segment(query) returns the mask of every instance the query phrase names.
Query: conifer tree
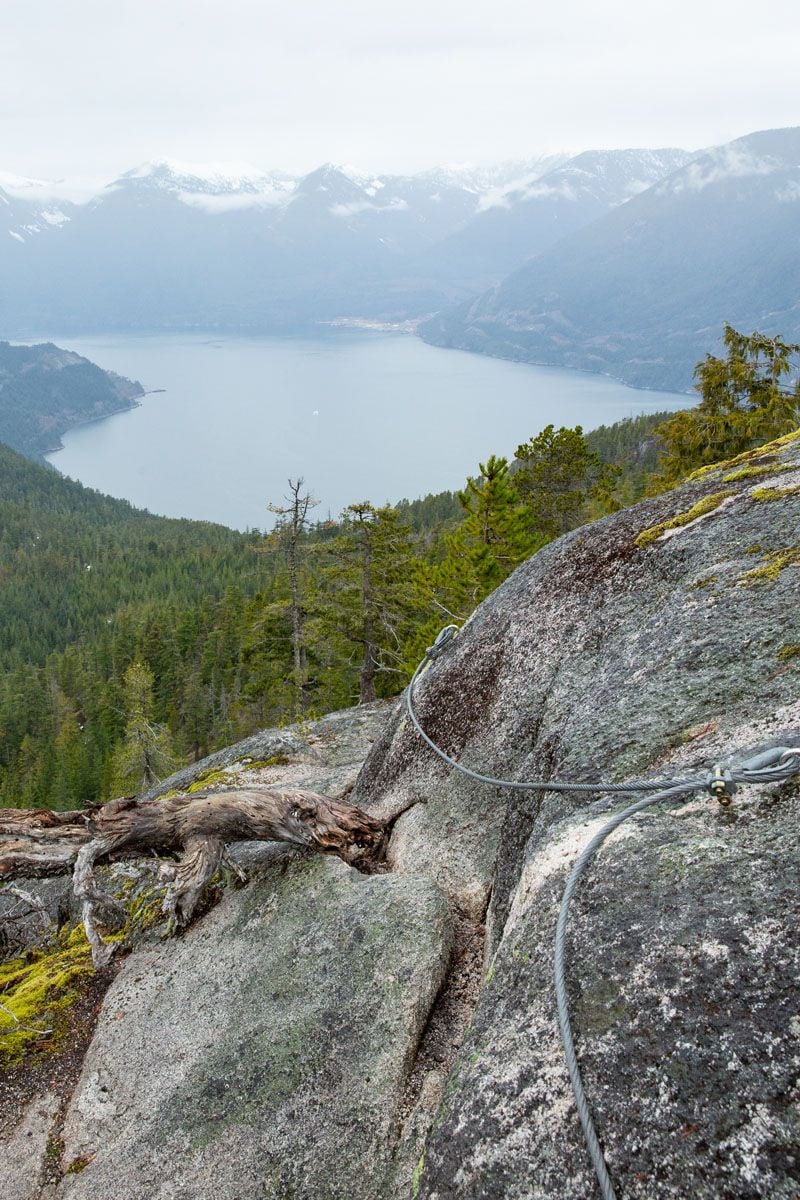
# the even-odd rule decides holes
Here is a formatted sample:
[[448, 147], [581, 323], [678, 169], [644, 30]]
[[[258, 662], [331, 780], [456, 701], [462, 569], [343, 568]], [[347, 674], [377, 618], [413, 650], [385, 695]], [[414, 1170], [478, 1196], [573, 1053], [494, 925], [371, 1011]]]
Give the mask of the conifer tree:
[[407, 647], [408, 664], [412, 666], [443, 623], [465, 620], [476, 606], [522, 562], [542, 546], [547, 539], [531, 528], [529, 515], [512, 482], [507, 459], [493, 455], [479, 465], [479, 477], [468, 479], [465, 489], [456, 494], [465, 517], [456, 530], [442, 538], [443, 550], [432, 562], [418, 562], [415, 577], [421, 607], [427, 612], [427, 619], [414, 632]]
[[517, 447], [516, 457], [520, 465], [514, 476], [514, 482], [519, 496], [529, 511], [532, 528], [551, 540], [574, 528], [588, 518], [588, 502], [593, 498], [608, 511], [615, 507], [612, 491], [618, 470], [602, 463], [599, 455], [590, 448], [581, 426], [556, 429], [551, 423], [539, 434]]
[[416, 600], [411, 573], [413, 546], [410, 529], [391, 506], [376, 507], [365, 501], [348, 506], [342, 516], [341, 531], [331, 542], [321, 544], [321, 552], [332, 561], [322, 569], [322, 588], [317, 605], [314, 633], [318, 652], [326, 653], [320, 642], [340, 645], [340, 661], [354, 665], [357, 670], [359, 704], [377, 699], [380, 680], [386, 680], [381, 689], [384, 695], [397, 689], [397, 683], [406, 676], [403, 664], [403, 644]]
[[724, 358], [710, 355], [696, 365], [695, 376], [701, 399], [696, 407], [676, 413], [656, 429], [665, 446], [661, 479], [662, 486], [672, 483], [698, 467], [731, 457], [792, 431], [800, 424], [800, 376], [791, 385], [785, 380], [792, 370], [792, 359], [800, 353], [800, 344], [787, 343], [779, 337], [770, 337], [757, 332], [745, 336], [726, 323], [724, 337], [727, 353]]
[[167, 728], [153, 721], [153, 673], [139, 661], [133, 661], [124, 674], [124, 706], [126, 718], [125, 738], [115, 751], [111, 779], [111, 790], [115, 794], [135, 793], [154, 784], [178, 766], [178, 761], [173, 751]]

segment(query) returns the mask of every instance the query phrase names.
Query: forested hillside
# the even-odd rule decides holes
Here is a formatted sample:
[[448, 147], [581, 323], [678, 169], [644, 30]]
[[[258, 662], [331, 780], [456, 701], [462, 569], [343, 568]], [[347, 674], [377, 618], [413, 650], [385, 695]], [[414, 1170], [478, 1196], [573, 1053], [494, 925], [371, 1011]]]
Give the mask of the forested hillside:
[[240, 534], [220, 526], [156, 517], [86, 489], [0, 445], [0, 805], [69, 807], [136, 791], [184, 763], [260, 729], [400, 692], [426, 646], [444, 623], [462, 620], [525, 559], [568, 530], [670, 485], [691, 470], [736, 454], [795, 428], [800, 418], [800, 387], [786, 382], [798, 346], [726, 330], [727, 359], [708, 358], [697, 368], [702, 400], [693, 411], [637, 417], [592, 432], [550, 426], [516, 448], [514, 461], [490, 453], [461, 491], [378, 508], [366, 501], [354, 502], [337, 521], [314, 522], [314, 505], [301, 481], [290, 482], [288, 497], [264, 497], [278, 520], [271, 534]]
[[[0, 803], [71, 806], [137, 788], [148, 770], [157, 774], [271, 723], [335, 709], [374, 695], [392, 694], [404, 685], [420, 649], [446, 618], [463, 619], [487, 592], [546, 539], [511, 483], [507, 461], [492, 456], [460, 497], [449, 493], [379, 509], [364, 502], [353, 505], [337, 523], [297, 520], [294, 539], [291, 510], [279, 514], [277, 529], [268, 536], [240, 534], [220, 526], [156, 517], [84, 488], [0, 445]], [[571, 517], [585, 510], [594, 460], [588, 451], [573, 464]]]
[[72, 426], [132, 407], [144, 390], [139, 383], [128, 380], [112, 372], [105, 371], [81, 356], [48, 343], [29, 346], [0, 342], [0, 441], [31, 457], [38, 458], [59, 446], [61, 435]]

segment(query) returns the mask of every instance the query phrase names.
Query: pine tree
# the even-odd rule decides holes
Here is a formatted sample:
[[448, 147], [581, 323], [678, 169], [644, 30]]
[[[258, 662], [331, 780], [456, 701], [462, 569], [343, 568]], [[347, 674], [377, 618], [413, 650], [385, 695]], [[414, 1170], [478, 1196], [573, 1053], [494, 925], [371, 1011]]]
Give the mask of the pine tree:
[[792, 358], [800, 353], [800, 344], [786, 343], [779, 337], [769, 337], [758, 332], [745, 336], [726, 323], [724, 337], [727, 354], [725, 358], [709, 355], [696, 365], [695, 376], [701, 400], [695, 408], [679, 411], [656, 429], [665, 446], [660, 485], [671, 484], [696, 468], [731, 457], [792, 431], [800, 424], [800, 377], [790, 386], [784, 378], [792, 372]]
[[454, 532], [442, 538], [443, 553], [437, 553], [431, 562], [418, 562], [414, 577], [421, 608], [429, 614], [423, 624], [415, 630], [406, 649], [409, 664], [413, 665], [443, 623], [465, 620], [476, 606], [524, 560], [541, 548], [547, 539], [531, 529], [528, 511], [521, 502], [511, 479], [508, 462], [505, 458], [491, 455], [485, 464], [479, 464], [479, 477], [468, 479], [465, 489], [456, 494], [465, 518]]
[[415, 597], [411, 575], [413, 544], [410, 529], [391, 506], [376, 507], [365, 501], [348, 506], [343, 515], [339, 533], [331, 542], [321, 544], [321, 553], [331, 561], [322, 568], [321, 591], [317, 603], [313, 632], [316, 654], [323, 656], [337, 646], [339, 660], [356, 667], [359, 703], [369, 703], [377, 698], [380, 682], [382, 694], [390, 694], [405, 677], [403, 662], [403, 643], [414, 611]]
[[133, 661], [124, 674], [124, 706], [126, 718], [125, 738], [114, 754], [110, 788], [116, 795], [135, 793], [154, 784], [178, 766], [178, 761], [173, 751], [167, 729], [152, 720], [154, 674], [139, 661]]
[[549, 539], [555, 538], [576, 527], [589, 517], [588, 504], [593, 498], [606, 512], [614, 509], [613, 486], [619, 472], [616, 468], [603, 464], [598, 454], [591, 450], [580, 426], [557, 429], [551, 424], [535, 437], [517, 447], [516, 454], [519, 466], [514, 475], [514, 482], [519, 496], [529, 511], [531, 527]]

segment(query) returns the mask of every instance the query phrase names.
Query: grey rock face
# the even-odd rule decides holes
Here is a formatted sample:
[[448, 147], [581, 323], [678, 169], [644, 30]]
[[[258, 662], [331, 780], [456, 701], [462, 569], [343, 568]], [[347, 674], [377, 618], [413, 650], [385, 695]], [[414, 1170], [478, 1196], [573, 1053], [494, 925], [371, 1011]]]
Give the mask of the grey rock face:
[[[670, 779], [771, 744], [800, 741], [800, 606], [798, 602], [800, 445], [796, 440], [754, 464], [787, 469], [768, 477], [732, 476], [753, 463], [713, 471], [677, 491], [572, 533], [528, 561], [479, 609], [448, 651], [431, 665], [420, 683], [418, 708], [425, 727], [447, 750], [478, 770], [515, 779], [620, 780], [641, 774]], [[699, 797], [679, 815], [645, 815], [616, 833], [579, 888], [569, 946], [569, 985], [577, 1042], [588, 1094], [620, 1195], [628, 1197], [795, 1197], [800, 1170], [797, 888], [800, 859], [796, 820], [799, 788], [794, 784], [740, 793], [730, 817], [709, 797]], [[364, 766], [356, 792], [359, 801], [391, 791], [428, 796], [427, 830], [418, 852], [456, 900], [465, 886], [439, 848], [463, 825], [473, 878], [491, 880], [475, 847], [483, 815], [497, 859], [489, 915], [493, 958], [470, 1033], [445, 1092], [418, 1176], [419, 1197], [574, 1200], [596, 1194], [557, 1036], [551, 975], [555, 918], [568, 866], [602, 821], [596, 799], [532, 793], [502, 800], [436, 761], [398, 716]], [[730, 492], [712, 513], [638, 545], [636, 536], [721, 491]], [[763, 499], [765, 483], [781, 494]]]
[[[583, 846], [621, 801], [615, 797], [503, 792], [470, 781], [441, 762], [421, 743], [400, 707], [380, 706], [333, 715], [302, 729], [267, 732], [164, 785], [185, 786], [212, 768], [234, 780], [347, 792], [370, 745], [351, 799], [371, 812], [397, 819], [389, 847], [390, 874], [360, 876], [335, 860], [306, 858], [284, 847], [250, 843], [239, 852], [252, 878], [177, 939], [138, 947], [110, 989], [64, 1123], [60, 1200], [205, 1200], [457, 1200], [582, 1200], [597, 1194], [557, 1035], [551, 977], [555, 920], [566, 873]], [[523, 565], [481, 608], [419, 681], [417, 709], [428, 733], [465, 764], [502, 778], [586, 781], [682, 777], [778, 743], [800, 744], [800, 439], [749, 462], [715, 469], [675, 491], [570, 534]], [[591, 1106], [620, 1200], [797, 1198], [800, 1175], [800, 1019], [798, 1015], [800, 836], [800, 785], [740, 789], [729, 811], [703, 793], [673, 811], [644, 813], [618, 830], [595, 859], [576, 893], [568, 942], [568, 984], [577, 1049]], [[476, 990], [484, 915], [488, 926], [488, 963], [469, 1032], [450, 1070]], [[711, 495], [719, 502], [704, 515], [655, 530]]]
[[64, 1177], [58, 1195], [68, 1200], [112, 1194], [120, 1200], [282, 1197], [379, 1197], [399, 1134], [398, 1117], [407, 1073], [424, 1023], [449, 961], [451, 932], [448, 906], [437, 888], [425, 880], [362, 876], [334, 860], [305, 860], [286, 854], [266, 867], [260, 881], [226, 900], [182, 940], [133, 955], [111, 987], [64, 1130], [64, 1164], [90, 1158], [85, 1171]]
[[0, 1157], [0, 1194], [12, 1200], [38, 1200], [41, 1194], [39, 1185], [40, 1165], [45, 1159], [52, 1125], [59, 1108], [58, 1098], [50, 1093], [45, 1093], [31, 1102], [9, 1136], [5, 1138]]
[[145, 793], [145, 798], [153, 798], [173, 790], [184, 790], [209, 773], [225, 772], [227, 777], [222, 786], [231, 787], [234, 780], [240, 779], [243, 786], [254, 783], [308, 788], [332, 794], [351, 787], [370, 748], [382, 732], [396, 701], [378, 701], [372, 704], [334, 712], [314, 721], [279, 729], [265, 729], [180, 770]]
[[69, 918], [73, 899], [70, 877], [58, 876], [51, 878], [18, 879], [12, 888], [0, 886], [0, 951], [5, 956], [30, 948], [49, 935], [54, 927], [58, 928]]
[[[638, 817], [612, 835], [578, 891], [570, 921], [568, 979], [573, 1025], [587, 1094], [618, 1196], [647, 1200], [656, 1197], [795, 1197], [800, 1169], [800, 1115], [796, 1102], [800, 1062], [797, 980], [800, 975], [800, 833], [800, 788], [740, 791], [734, 814], [723, 814], [709, 797], [699, 799], [672, 813]], [[555, 1022], [552, 980], [554, 927], [567, 868], [609, 815], [587, 814], [558, 822], [530, 846], [497, 952], [427, 1149], [421, 1197], [548, 1197], [577, 1200], [598, 1194], [577, 1117]], [[768, 741], [769, 724], [725, 732]], [[779, 713], [800, 737], [800, 702]]]

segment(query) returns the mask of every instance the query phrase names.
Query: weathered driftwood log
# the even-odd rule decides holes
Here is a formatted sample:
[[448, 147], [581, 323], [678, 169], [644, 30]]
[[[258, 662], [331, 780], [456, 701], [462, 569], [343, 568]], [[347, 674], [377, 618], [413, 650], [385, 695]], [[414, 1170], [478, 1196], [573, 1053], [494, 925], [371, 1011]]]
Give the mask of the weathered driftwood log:
[[339, 856], [349, 862], [380, 854], [386, 826], [350, 804], [305, 790], [283, 791], [255, 788], [237, 791], [183, 795], [146, 801], [123, 797], [93, 809], [59, 813], [42, 810], [0, 810], [0, 881], [23, 876], [58, 874], [73, 870], [74, 890], [83, 905], [83, 920], [97, 966], [109, 960], [111, 952], [98, 931], [102, 918], [122, 916], [120, 903], [97, 887], [92, 869], [99, 861], [148, 854], [174, 858], [163, 865], [162, 876], [169, 884], [163, 909], [178, 925], [188, 922], [206, 885], [221, 865], [228, 865], [243, 879], [245, 874], [227, 855], [227, 845], [244, 840], [276, 840]]
[[42, 809], [19, 810], [11, 809], [0, 809], [0, 881], [21, 877], [34, 877], [63, 874], [71, 870], [80, 846], [91, 839], [87, 821], [97, 809], [58, 812]]

